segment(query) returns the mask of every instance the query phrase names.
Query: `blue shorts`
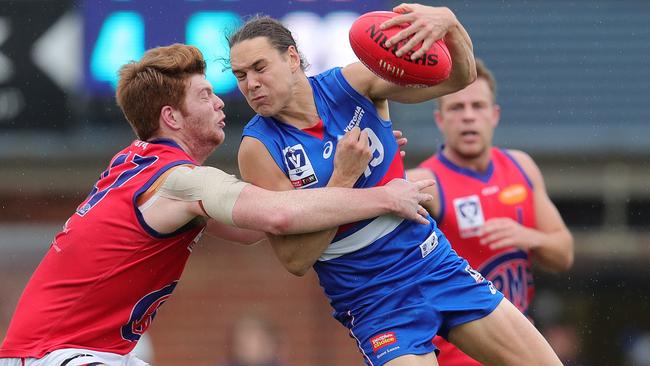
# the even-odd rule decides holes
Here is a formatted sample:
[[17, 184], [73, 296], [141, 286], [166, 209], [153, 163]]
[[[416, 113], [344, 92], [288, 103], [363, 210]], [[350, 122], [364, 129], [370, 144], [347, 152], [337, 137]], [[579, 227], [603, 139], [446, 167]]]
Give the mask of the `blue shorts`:
[[504, 297], [492, 284], [471, 268], [466, 260], [460, 257], [451, 248], [447, 239], [440, 234], [438, 248], [433, 254], [438, 255], [432, 268], [428, 268], [426, 272], [413, 277], [400, 286], [391, 288], [390, 292], [375, 299], [373, 303], [357, 310], [335, 315], [350, 331], [350, 336], [354, 338], [368, 365], [382, 365], [400, 356], [410, 354], [427, 354], [438, 350], [432, 342], [435, 335], [440, 335], [446, 338], [453, 327], [487, 316], [494, 310]]

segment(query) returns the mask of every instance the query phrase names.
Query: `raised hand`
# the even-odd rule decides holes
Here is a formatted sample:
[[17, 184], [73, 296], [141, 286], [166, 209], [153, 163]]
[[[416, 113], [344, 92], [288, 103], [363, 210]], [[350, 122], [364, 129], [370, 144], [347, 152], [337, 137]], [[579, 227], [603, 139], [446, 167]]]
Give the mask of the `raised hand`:
[[394, 179], [384, 186], [384, 188], [389, 196], [390, 195], [395, 203], [392, 209], [394, 214], [401, 217], [415, 221], [422, 224], [428, 224], [428, 213], [421, 203], [434, 199], [430, 194], [421, 192], [422, 190], [435, 184], [434, 179], [428, 179], [415, 182], [409, 182], [403, 179]]
[[421, 47], [410, 56], [412, 60], [422, 57], [435, 41], [444, 38], [450, 28], [459, 23], [452, 11], [445, 7], [433, 7], [416, 4], [406, 4], [404, 3], [393, 8], [394, 12], [402, 14], [391, 19], [385, 22], [381, 25], [381, 29], [386, 29], [399, 24], [406, 23], [411, 24], [399, 32], [385, 42], [386, 47], [389, 47], [411, 37], [408, 41], [397, 50], [396, 56], [400, 57], [405, 53], [422, 43]]

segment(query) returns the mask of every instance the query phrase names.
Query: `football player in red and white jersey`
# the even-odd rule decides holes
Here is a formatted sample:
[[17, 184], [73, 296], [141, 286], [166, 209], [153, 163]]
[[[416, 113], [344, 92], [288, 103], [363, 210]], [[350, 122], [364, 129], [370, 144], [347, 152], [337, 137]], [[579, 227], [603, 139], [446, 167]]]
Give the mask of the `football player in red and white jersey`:
[[[48, 251], [28, 283], [20, 299], [0, 350], [0, 366], [146, 365], [130, 353], [176, 286], [194, 244], [205, 231], [226, 239], [247, 243], [261, 241], [265, 234], [256, 230], [278, 234], [289, 234], [309, 232], [390, 213], [427, 224], [426, 212], [419, 202], [431, 197], [419, 191], [434, 181], [413, 184], [403, 180], [395, 180], [386, 186], [363, 190], [327, 189], [304, 191], [272, 192], [241, 181], [218, 169], [200, 165], [224, 140], [225, 115], [223, 111], [224, 104], [205, 77], [205, 62], [199, 50], [192, 46], [177, 44], [148, 50], [140, 61], [127, 64], [120, 71], [116, 100], [139, 138], [115, 155], [90, 192], [53, 240]], [[356, 159], [370, 159], [367, 139], [359, 139], [360, 132], [357, 128], [343, 138], [341, 151], [354, 150]]]
[[[567, 271], [573, 264], [573, 239], [556, 208], [548, 196], [540, 170], [530, 156], [522, 151], [501, 149], [492, 145], [494, 131], [499, 121], [500, 107], [496, 103], [496, 81], [482, 61], [476, 59], [477, 80], [462, 90], [439, 98], [435, 118], [438, 127], [444, 138], [444, 144], [439, 152], [406, 173], [410, 180], [436, 179], [438, 188], [431, 188], [435, 198], [425, 205], [449, 239], [454, 249], [489, 280], [521, 311], [527, 315], [534, 293], [531, 269], [533, 261], [551, 271]], [[439, 336], [433, 341], [441, 350], [438, 359], [440, 366], [481, 365]]]

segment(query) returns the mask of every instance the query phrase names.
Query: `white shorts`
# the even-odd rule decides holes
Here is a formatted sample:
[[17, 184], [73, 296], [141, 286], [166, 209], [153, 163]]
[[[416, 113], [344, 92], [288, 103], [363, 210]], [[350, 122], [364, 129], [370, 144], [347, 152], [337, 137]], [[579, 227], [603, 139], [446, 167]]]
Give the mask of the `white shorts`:
[[122, 366], [149, 366], [149, 364], [130, 354], [125, 355], [81, 349], [68, 348], [56, 350], [39, 359], [33, 358], [0, 358], [0, 366], [89, 366], [93, 365]]

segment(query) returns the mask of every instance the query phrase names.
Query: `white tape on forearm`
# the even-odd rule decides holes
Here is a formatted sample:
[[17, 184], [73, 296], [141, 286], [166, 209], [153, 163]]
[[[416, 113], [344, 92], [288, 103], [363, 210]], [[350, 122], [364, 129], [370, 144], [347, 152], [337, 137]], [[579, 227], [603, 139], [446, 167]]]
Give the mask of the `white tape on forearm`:
[[212, 167], [198, 166], [180, 166], [172, 169], [174, 169], [166, 179], [159, 191], [160, 195], [167, 198], [185, 201], [201, 201], [204, 210], [210, 217], [225, 224], [234, 225], [232, 214], [235, 203], [242, 190], [248, 183], [239, 180], [234, 176]]

